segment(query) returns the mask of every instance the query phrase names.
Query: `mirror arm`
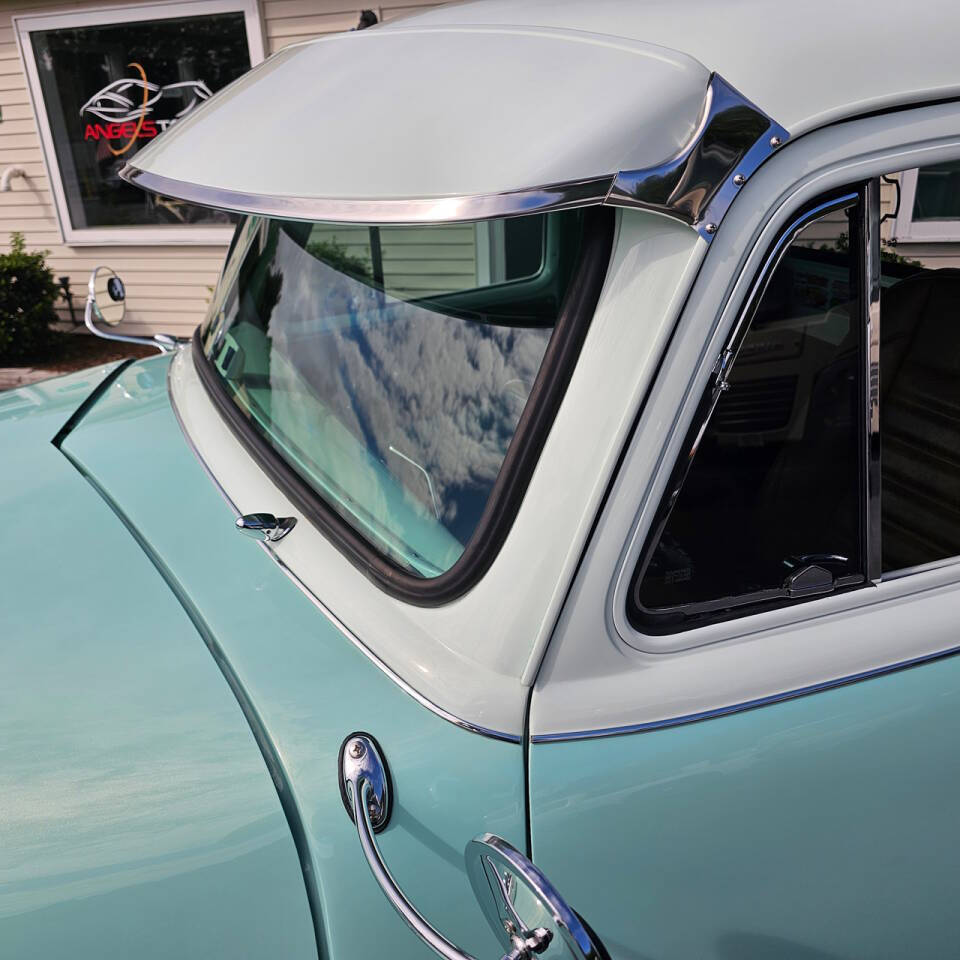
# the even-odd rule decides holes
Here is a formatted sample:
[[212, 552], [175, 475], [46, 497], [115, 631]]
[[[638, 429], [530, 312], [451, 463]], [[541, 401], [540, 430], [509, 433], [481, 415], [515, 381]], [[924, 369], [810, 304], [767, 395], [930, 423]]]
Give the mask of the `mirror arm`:
[[[387, 769], [372, 738], [364, 734], [354, 734], [345, 741], [341, 751], [340, 765], [341, 787], [344, 801], [357, 829], [362, 850], [371, 872], [387, 899], [412, 931], [437, 954], [445, 960], [476, 960], [471, 955], [461, 950], [448, 940], [428, 922], [405, 896], [389, 872], [375, 840], [375, 833], [383, 829], [389, 820], [391, 798]], [[501, 960], [528, 960], [545, 949], [551, 940], [550, 932], [538, 929], [528, 938], [514, 936], [512, 950]]]
[[[103, 270], [116, 274], [104, 266], [99, 266], [94, 268], [88, 281], [88, 292], [84, 312], [84, 323], [90, 332], [101, 338], [114, 341], [140, 344], [150, 346], [159, 350], [161, 354], [172, 352], [176, 349], [177, 340], [174, 336], [166, 334], [157, 334], [152, 337], [142, 337], [111, 333], [99, 329], [94, 322], [94, 310], [96, 303], [95, 281], [98, 273]], [[121, 298], [123, 288], [121, 283]]]
[[373, 740], [363, 735], [356, 735], [345, 741], [341, 759], [341, 770], [344, 799], [350, 802], [349, 812], [356, 826], [362, 850], [372, 874], [390, 903], [413, 932], [439, 955], [447, 960], [476, 960], [471, 956], [463, 952], [432, 927], [403, 894], [390, 873], [380, 853], [374, 837], [375, 830], [385, 827], [390, 815], [390, 794], [386, 771]]
[[153, 337], [142, 337], [111, 333], [106, 332], [100, 329], [94, 324], [93, 315], [94, 297], [88, 295], [85, 306], [84, 315], [84, 322], [87, 328], [95, 335], [101, 338], [115, 341], [141, 344], [154, 347], [159, 350], [161, 354], [171, 352], [176, 349], [176, 340], [173, 336], [165, 334], [158, 334]]
[[352, 788], [354, 816], [358, 824], [358, 833], [362, 850], [375, 879], [390, 903], [413, 932], [440, 956], [448, 960], [475, 960], [472, 956], [460, 950], [429, 924], [404, 895], [392, 877], [380, 853], [374, 837], [369, 814], [370, 784], [364, 778], [358, 788]]

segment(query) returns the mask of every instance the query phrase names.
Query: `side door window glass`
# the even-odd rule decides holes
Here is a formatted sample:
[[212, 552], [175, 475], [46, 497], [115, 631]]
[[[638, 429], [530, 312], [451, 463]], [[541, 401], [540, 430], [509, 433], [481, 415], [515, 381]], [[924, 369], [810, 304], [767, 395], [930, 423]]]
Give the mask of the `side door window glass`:
[[[918, 244], [932, 243], [939, 245], [960, 243], [960, 159], [928, 166], [901, 171], [884, 179], [888, 187], [895, 182], [897, 190], [897, 203], [891, 206], [883, 238], [890, 244], [912, 245], [915, 252], [919, 250]], [[945, 252], [942, 248], [933, 254], [933, 260], [942, 257]], [[887, 197], [892, 196], [892, 191], [886, 190]]]
[[865, 582], [863, 472], [865, 338], [861, 297], [860, 247], [862, 204], [853, 196], [824, 205], [779, 245], [779, 258], [763, 278], [729, 346], [727, 371], [708, 391], [698, 415], [710, 420], [692, 426], [686, 449], [695, 453], [676, 469], [633, 578], [627, 614], [644, 632], [668, 632], [755, 609], [758, 604], [783, 603]]
[[[882, 443], [882, 566], [885, 573], [960, 555], [960, 242], [930, 239], [922, 243], [904, 241], [896, 228], [907, 212], [917, 219], [934, 219], [953, 224], [956, 237], [960, 241], [960, 161], [898, 173], [882, 179], [881, 199], [884, 222], [881, 226], [880, 420]], [[915, 185], [911, 202], [909, 186]]]

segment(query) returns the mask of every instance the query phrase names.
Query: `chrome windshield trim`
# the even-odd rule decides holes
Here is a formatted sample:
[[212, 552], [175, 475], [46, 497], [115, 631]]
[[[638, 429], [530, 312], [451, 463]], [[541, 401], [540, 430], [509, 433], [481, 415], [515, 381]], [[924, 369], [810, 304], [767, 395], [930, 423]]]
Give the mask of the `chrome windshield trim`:
[[686, 146], [674, 157], [655, 167], [617, 173], [606, 202], [611, 205], [644, 209], [672, 217], [694, 226], [709, 243], [738, 191], [762, 163], [789, 138], [789, 133], [717, 74], [710, 79], [699, 124]]
[[285, 219], [342, 223], [421, 224], [464, 222], [599, 205], [639, 208], [665, 215], [694, 227], [708, 243], [712, 239], [733, 199], [757, 168], [790, 137], [789, 133], [716, 73], [710, 77], [697, 127], [680, 153], [656, 166], [492, 194], [386, 200], [287, 196], [250, 193], [172, 179], [140, 168], [128, 161], [118, 173], [123, 180], [148, 191], [219, 210]]
[[[484, 727], [456, 716], [428, 699], [416, 690], [358, 638], [306, 585], [284, 562], [267, 542], [259, 542], [260, 546], [281, 570], [334, 627], [340, 632], [375, 666], [406, 693], [422, 706], [441, 718], [463, 729], [492, 739], [515, 744], [522, 743], [522, 736]], [[167, 390], [172, 410], [185, 442], [219, 494], [237, 518], [243, 515], [217, 478], [203, 457], [186, 428], [178, 408], [171, 382], [173, 362], [169, 362], [167, 372]]]
[[243, 214], [251, 214], [282, 219], [341, 223], [426, 224], [465, 222], [600, 205], [609, 193], [614, 179], [611, 175], [496, 194], [389, 200], [324, 198], [253, 194], [175, 180], [139, 168], [127, 162], [118, 175], [128, 183], [154, 193], [177, 198], [197, 205]]

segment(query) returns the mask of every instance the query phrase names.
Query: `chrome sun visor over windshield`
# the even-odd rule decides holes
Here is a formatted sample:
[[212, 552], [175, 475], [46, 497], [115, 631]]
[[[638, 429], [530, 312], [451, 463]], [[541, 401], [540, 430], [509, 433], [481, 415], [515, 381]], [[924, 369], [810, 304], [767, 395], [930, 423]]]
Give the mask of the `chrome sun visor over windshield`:
[[[738, 188], [789, 134], [716, 74], [685, 54], [648, 44], [565, 31], [470, 30], [449, 32], [393, 28], [334, 37], [285, 49], [231, 85], [138, 154], [121, 170], [120, 177], [149, 191], [220, 209], [291, 220], [376, 224], [415, 224], [465, 222], [605, 204], [647, 209], [691, 224], [709, 241]], [[370, 77], [389, 75], [389, 96]], [[578, 67], [559, 75], [554, 66], [562, 59]], [[497, 69], [490, 69], [491, 44], [497, 44]], [[443, 83], [436, 83], [439, 61], [445, 64]]]

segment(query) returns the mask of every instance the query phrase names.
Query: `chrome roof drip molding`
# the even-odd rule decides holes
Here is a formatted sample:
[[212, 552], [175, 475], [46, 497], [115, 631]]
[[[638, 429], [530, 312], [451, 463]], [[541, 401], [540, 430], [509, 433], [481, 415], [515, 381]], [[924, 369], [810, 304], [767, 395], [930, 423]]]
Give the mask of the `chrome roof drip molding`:
[[656, 167], [617, 173], [605, 204], [650, 210], [691, 224], [709, 243], [740, 188], [766, 159], [789, 139], [789, 133], [714, 72], [711, 77], [699, 125], [685, 148], [675, 157]]
[[343, 223], [422, 224], [465, 222], [600, 205], [640, 208], [671, 217], [694, 227], [709, 243], [739, 189], [774, 151], [789, 139], [789, 133], [715, 73], [711, 76], [697, 128], [682, 152], [654, 167], [484, 195], [388, 199], [304, 197], [250, 193], [172, 179], [127, 163], [118, 174], [124, 180], [145, 190], [214, 209], [286, 219]]

